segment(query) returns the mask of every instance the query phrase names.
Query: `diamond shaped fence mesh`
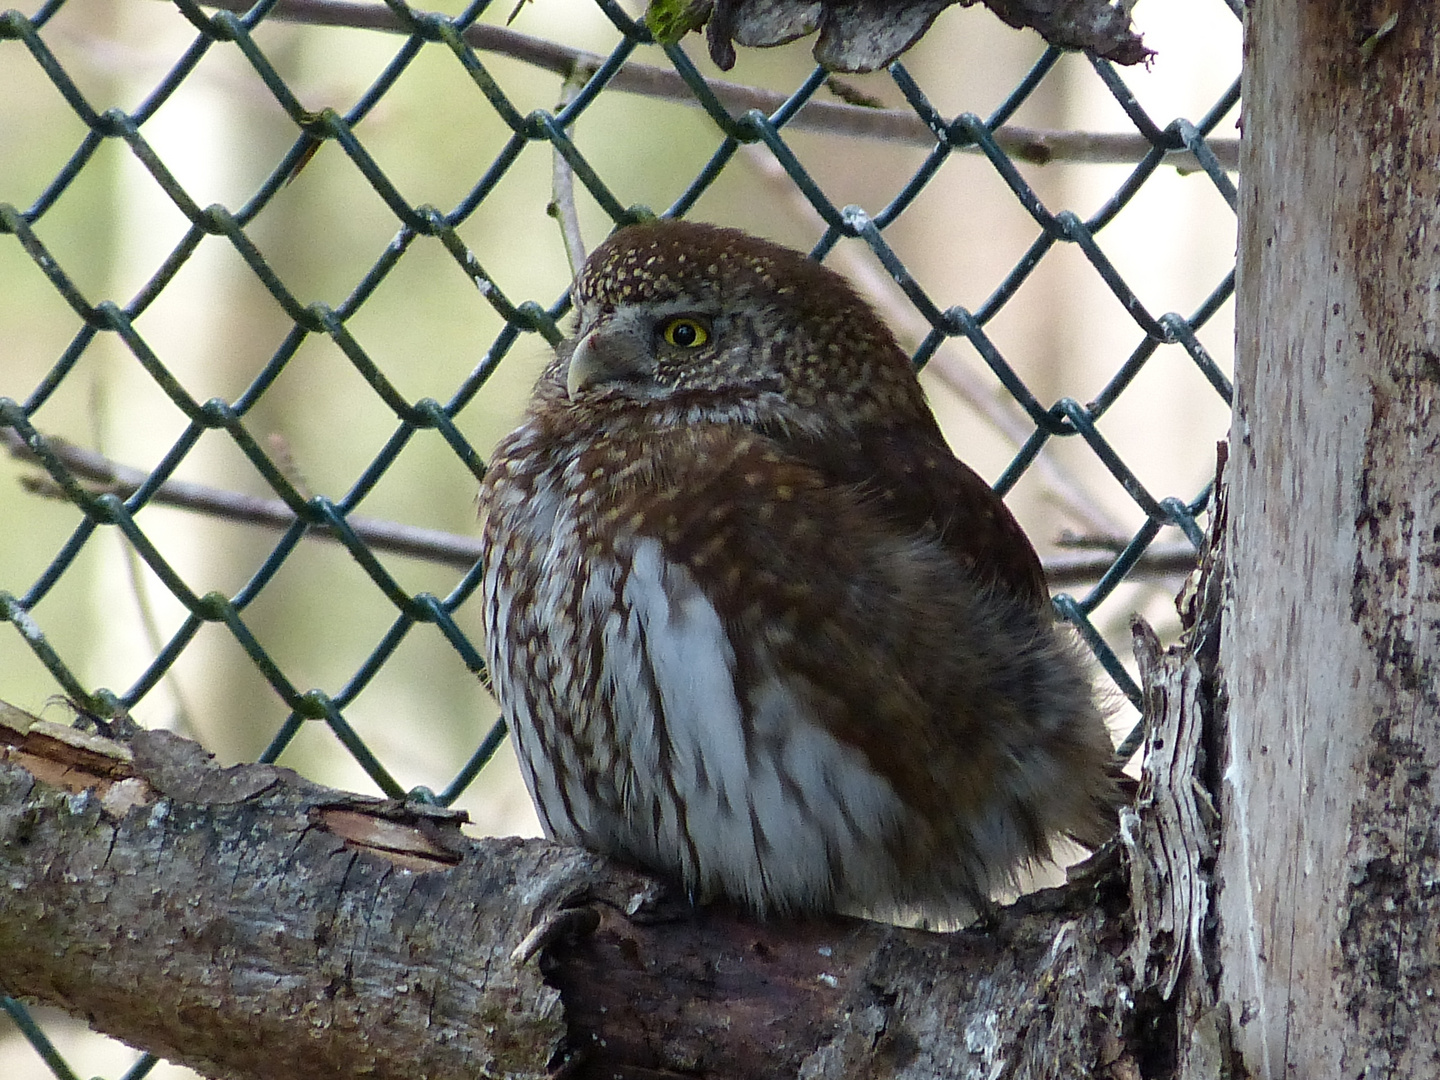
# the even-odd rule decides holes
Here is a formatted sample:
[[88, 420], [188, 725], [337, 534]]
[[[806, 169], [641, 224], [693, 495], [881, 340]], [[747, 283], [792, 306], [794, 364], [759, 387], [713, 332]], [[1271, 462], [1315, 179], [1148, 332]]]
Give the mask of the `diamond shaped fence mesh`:
[[[953, 445], [1006, 495], [1043, 553], [1059, 611], [1079, 629], [1117, 690], [1117, 741], [1134, 753], [1137, 689], [1119, 649], [1132, 611], [1174, 628], [1169, 600], [1200, 546], [1214, 449], [1228, 422], [1240, 2], [1188, 0], [1137, 15], [1157, 58], [1149, 72], [1050, 49], [979, 10], [948, 12], [918, 47], [880, 74], [836, 80], [814, 66], [804, 42], [743, 57], [722, 77], [690, 42], [662, 47], [614, 0], [537, 0], [514, 10], [477, 0], [455, 14], [350, 0], [199, 4], [189, 0], [51, 0], [0, 16], [0, 431], [7, 453], [0, 488], [0, 699], [67, 721], [74, 711], [184, 729], [227, 760], [279, 760], [325, 782], [465, 806], [485, 831], [535, 831], [480, 661], [474, 494], [488, 448], [511, 426], [549, 348], [563, 336], [575, 247], [645, 213], [719, 220], [801, 247], [852, 277], [909, 346]], [[3, 1001], [15, 1031], [0, 1047], [5, 1076], [75, 1075], [67, 1056], [90, 1054], [61, 1021]]]

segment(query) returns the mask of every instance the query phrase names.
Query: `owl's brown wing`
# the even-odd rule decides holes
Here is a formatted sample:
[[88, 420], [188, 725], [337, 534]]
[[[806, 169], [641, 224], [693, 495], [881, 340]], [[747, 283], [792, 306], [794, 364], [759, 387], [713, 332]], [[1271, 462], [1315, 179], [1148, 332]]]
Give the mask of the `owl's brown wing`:
[[[1053, 633], [1037, 558], [1007, 511], [980, 478], [953, 459], [942, 444], [877, 433], [863, 442], [870, 456], [847, 462], [843, 447], [792, 445], [704, 424], [649, 437], [595, 508], [599, 522], [625, 521], [640, 540], [624, 581], [629, 603], [604, 607], [604, 618], [626, 628], [634, 611], [643, 647], [608, 653], [617, 671], [650, 669], [665, 715], [702, 714], [693, 755], [719, 762], [714, 740], [733, 727], [754, 774], [767, 784], [765, 754], [797, 763], [779, 782], [815, 815], [833, 810], [832, 773], [843, 766], [791, 734], [819, 728], [938, 828], [918, 830], [911, 856], [919, 863], [960, 861], [952, 893], [972, 899], [990, 889], [989, 868], [1042, 854], [1050, 832], [1102, 834], [1093, 790], [1062, 782], [1072, 775], [1098, 775], [1110, 748], [1090, 698], [1086, 669], [1065, 638]], [[837, 815], [801, 848], [838, 844], [852, 821], [885, 819], [883, 798]], [[765, 825], [766, 846], [779, 850], [782, 829]], [[784, 851], [797, 866], [796, 838], [785, 834]], [[761, 799], [749, 807], [763, 819], [770, 805]], [[582, 457], [575, 473], [591, 475], [590, 462]], [[1014, 795], [1044, 791], [1031, 805]], [[720, 784], [717, 763], [705, 783]], [[727, 701], [721, 710], [699, 699]]]
[[867, 427], [848, 439], [779, 438], [787, 453], [819, 470], [828, 482], [858, 487], [898, 529], [938, 534], [943, 545], [977, 580], [1003, 588], [1019, 598], [1048, 610], [1049, 594], [1040, 560], [1024, 531], [1004, 503], [978, 474], [953, 456], [936, 427], [914, 425]]

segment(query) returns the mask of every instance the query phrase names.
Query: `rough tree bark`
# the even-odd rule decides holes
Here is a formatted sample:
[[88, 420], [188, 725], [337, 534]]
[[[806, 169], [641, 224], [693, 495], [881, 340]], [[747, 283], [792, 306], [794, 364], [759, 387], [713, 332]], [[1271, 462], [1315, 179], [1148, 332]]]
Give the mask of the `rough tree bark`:
[[1222, 835], [1218, 863], [1220, 996], [1230, 1004], [1245, 1065], [1255, 1077], [1440, 1076], [1440, 1001], [1435, 992], [1440, 949], [1440, 563], [1440, 171], [1440, 5], [1359, 0], [1256, 0], [1250, 11], [1245, 69], [1235, 415], [1232, 428], [1228, 590], [1221, 660], [1229, 713], [1223, 737]]

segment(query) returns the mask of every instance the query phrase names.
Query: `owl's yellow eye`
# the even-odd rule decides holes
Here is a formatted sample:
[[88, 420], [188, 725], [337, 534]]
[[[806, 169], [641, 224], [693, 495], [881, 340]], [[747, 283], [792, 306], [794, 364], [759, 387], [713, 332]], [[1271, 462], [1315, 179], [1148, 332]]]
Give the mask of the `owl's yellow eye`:
[[702, 346], [708, 341], [710, 334], [708, 326], [698, 319], [688, 316], [680, 316], [668, 320], [662, 327], [662, 339], [669, 345], [684, 349], [693, 349]]

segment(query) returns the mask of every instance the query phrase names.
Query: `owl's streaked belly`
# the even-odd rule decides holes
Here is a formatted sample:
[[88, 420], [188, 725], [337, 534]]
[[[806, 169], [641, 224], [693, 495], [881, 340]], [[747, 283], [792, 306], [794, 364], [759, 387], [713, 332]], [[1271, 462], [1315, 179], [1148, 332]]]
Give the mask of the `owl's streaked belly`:
[[751, 648], [740, 680], [736, 649], [716, 609], [684, 566], [668, 561], [657, 539], [634, 536], [603, 555], [585, 534], [559, 484], [543, 479], [522, 499], [500, 493], [491, 509], [505, 544], [492, 553], [484, 584], [492, 678], [511, 721], [523, 774], [549, 836], [640, 863], [680, 881], [698, 898], [727, 894], [763, 910], [804, 910], [829, 906], [844, 895], [872, 895], [896, 874], [887, 843], [905, 816], [899, 796], [855, 748], [843, 745], [807, 716], [797, 689]]

